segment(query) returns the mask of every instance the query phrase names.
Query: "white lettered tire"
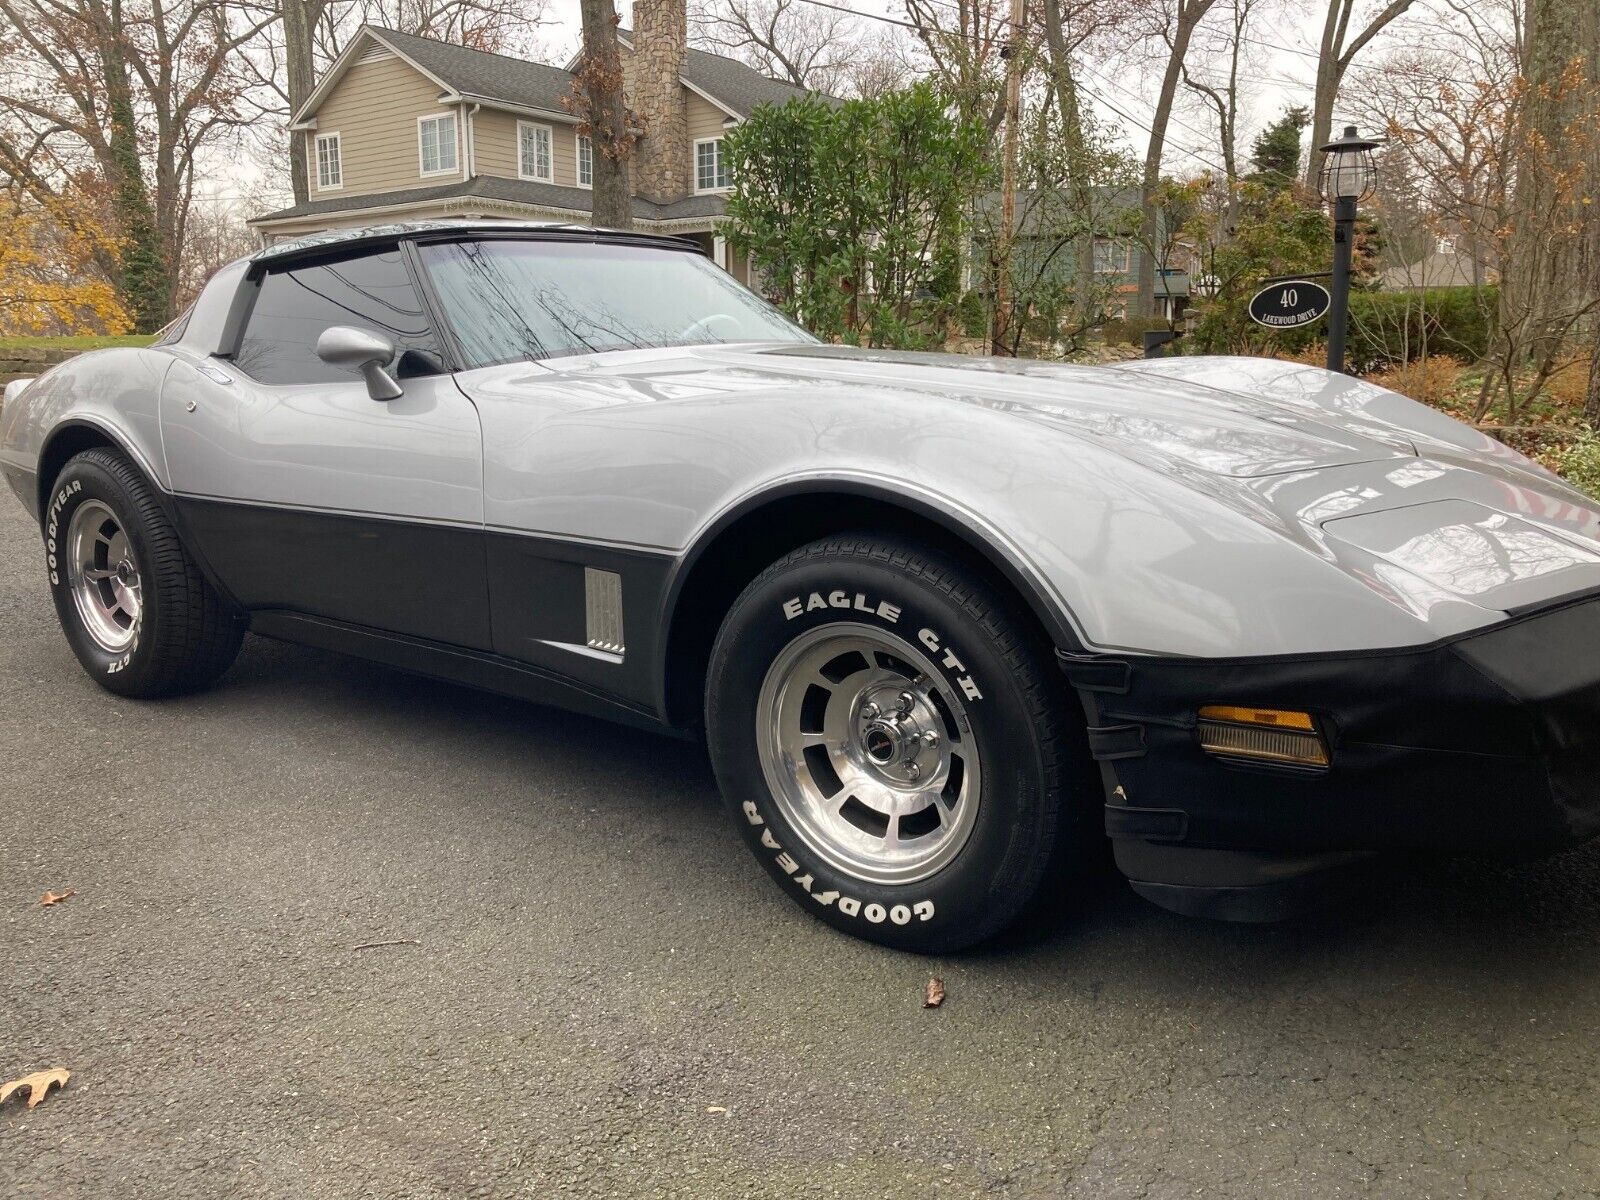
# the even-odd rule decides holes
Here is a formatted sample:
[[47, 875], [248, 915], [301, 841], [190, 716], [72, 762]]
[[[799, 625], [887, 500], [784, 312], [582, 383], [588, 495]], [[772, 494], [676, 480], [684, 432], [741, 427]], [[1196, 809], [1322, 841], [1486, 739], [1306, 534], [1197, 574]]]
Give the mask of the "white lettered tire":
[[47, 499], [44, 526], [46, 562], [53, 600], [66, 639], [85, 670], [107, 690], [129, 697], [154, 698], [196, 690], [210, 684], [228, 668], [240, 648], [244, 625], [210, 586], [186, 552], [152, 487], [123, 455], [108, 448], [94, 448], [71, 458], [54, 481]]
[[1037, 897], [1060, 847], [1087, 837], [1080, 816], [1098, 806], [1083, 784], [1086, 753], [1078, 710], [1041, 634], [1017, 605], [970, 567], [897, 538], [865, 533], [833, 536], [790, 553], [752, 582], [731, 608], [713, 648], [705, 700], [708, 744], [721, 789], [753, 851], [786, 892], [807, 911], [848, 933], [904, 949], [941, 953], [975, 944], [1003, 931]]

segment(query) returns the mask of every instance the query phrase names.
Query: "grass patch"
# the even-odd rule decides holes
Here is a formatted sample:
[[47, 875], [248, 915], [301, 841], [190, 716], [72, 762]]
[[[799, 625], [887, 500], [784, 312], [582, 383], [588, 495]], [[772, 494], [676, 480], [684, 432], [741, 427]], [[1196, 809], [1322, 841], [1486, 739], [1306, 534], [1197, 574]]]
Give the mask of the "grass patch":
[[116, 336], [93, 335], [55, 337], [32, 337], [28, 336], [0, 337], [0, 355], [8, 348], [36, 348], [84, 351], [112, 347], [142, 347], [153, 343], [155, 335], [132, 335]]

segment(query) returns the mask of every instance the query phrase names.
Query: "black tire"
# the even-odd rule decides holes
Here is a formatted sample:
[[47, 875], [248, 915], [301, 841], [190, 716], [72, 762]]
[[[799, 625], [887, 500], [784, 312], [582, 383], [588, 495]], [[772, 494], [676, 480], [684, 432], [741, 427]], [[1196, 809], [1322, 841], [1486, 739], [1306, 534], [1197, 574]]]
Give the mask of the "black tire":
[[[786, 892], [810, 913], [850, 934], [903, 949], [931, 953], [954, 951], [984, 941], [1004, 930], [1037, 898], [1059, 851], [1083, 851], [1092, 837], [1084, 816], [1098, 806], [1086, 787], [1083, 719], [1048, 647], [1012, 601], [967, 567], [902, 539], [863, 533], [833, 536], [796, 550], [763, 572], [734, 603], [715, 642], [708, 671], [706, 721], [709, 749], [720, 787], [753, 851]], [[770, 670], [778, 680], [801, 647], [819, 643], [826, 658], [845, 618], [869, 640], [876, 629], [937, 651], [923, 656], [942, 676], [924, 685], [956, 744], [966, 738], [981, 765], [982, 786], [972, 823], [953, 856], [916, 882], [874, 881], [849, 872], [816, 850], [827, 834], [808, 839], [786, 815], [762, 757], [761, 737], [781, 738], [776, 703], [761, 692]], [[843, 701], [851, 721], [835, 728], [858, 729], [862, 690]], [[945, 707], [961, 696], [970, 730], [951, 722]], [[873, 746], [865, 733], [852, 751], [861, 770]], [[926, 669], [912, 667], [916, 679], [929, 679]]]
[[[127, 697], [154, 698], [189, 692], [210, 685], [232, 664], [242, 641], [244, 624], [207, 582], [183, 548], [152, 487], [122, 454], [103, 447], [79, 453], [66, 464], [52, 485], [45, 516], [47, 562], [53, 599], [63, 632], [84, 669], [105, 689]], [[93, 501], [109, 510], [123, 534], [137, 570], [141, 597], [138, 619], [130, 624], [131, 645], [107, 650], [91, 631], [73, 593], [67, 541], [77, 511]]]

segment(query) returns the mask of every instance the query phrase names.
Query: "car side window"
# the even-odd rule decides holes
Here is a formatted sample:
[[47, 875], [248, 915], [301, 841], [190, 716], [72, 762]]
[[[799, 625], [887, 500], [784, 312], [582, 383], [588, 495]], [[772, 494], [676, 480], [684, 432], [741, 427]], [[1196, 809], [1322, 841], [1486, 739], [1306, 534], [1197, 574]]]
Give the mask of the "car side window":
[[390, 339], [397, 347], [398, 375], [414, 377], [443, 370], [439, 346], [398, 248], [270, 270], [261, 280], [258, 295], [248, 317], [234, 359], [240, 369], [263, 384], [293, 384], [359, 381], [359, 371], [326, 364], [315, 355], [316, 341], [328, 327], [340, 325], [369, 330]]

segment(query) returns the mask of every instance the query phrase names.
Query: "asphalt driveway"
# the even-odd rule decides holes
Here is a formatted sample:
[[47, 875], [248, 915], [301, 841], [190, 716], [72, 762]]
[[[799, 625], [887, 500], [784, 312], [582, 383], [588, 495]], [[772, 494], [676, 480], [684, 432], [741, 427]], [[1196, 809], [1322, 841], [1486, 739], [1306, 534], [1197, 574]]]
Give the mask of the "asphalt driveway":
[[[1312, 923], [1262, 929], [1193, 922], [1152, 909], [1109, 880], [1077, 915], [1048, 920], [990, 951], [933, 961], [867, 947], [810, 921], [768, 882], [723, 815], [699, 748], [253, 638], [222, 685], [198, 697], [152, 705], [111, 698], [79, 671], [54, 623], [34, 529], [8, 495], [0, 499], [0, 1081], [53, 1065], [72, 1069], [71, 1084], [30, 1113], [13, 1100], [0, 1111], [0, 1194], [61, 1197], [522, 1195], [1243, 1197], [1276, 1196], [1579, 1197], [1600, 1191], [1600, 849], [1518, 869], [1445, 863], [1376, 887], [1358, 906]], [[930, 973], [947, 983], [942, 1009], [919, 1006]], [[39, 895], [68, 888], [71, 901], [41, 909]]]

